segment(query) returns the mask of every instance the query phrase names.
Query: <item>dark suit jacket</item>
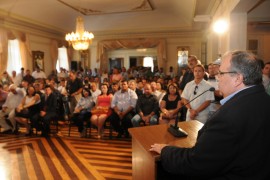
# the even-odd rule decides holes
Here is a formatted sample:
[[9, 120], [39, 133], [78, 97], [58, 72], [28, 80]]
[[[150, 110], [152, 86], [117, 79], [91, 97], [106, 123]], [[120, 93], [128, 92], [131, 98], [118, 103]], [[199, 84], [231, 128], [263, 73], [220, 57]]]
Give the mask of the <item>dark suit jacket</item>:
[[57, 98], [55, 94], [53, 93], [51, 93], [44, 102], [43, 109], [46, 113], [56, 113], [57, 109]]
[[[236, 180], [243, 179], [257, 180], [264, 179], [270, 179], [270, 111], [269, 113], [270, 97], [266, 93], [262, 85], [258, 85], [244, 90], [238, 93], [223, 105], [208, 121], [199, 132], [196, 144], [193, 148], [188, 148], [164, 147], [161, 153], [161, 161], [164, 169], [173, 173], [181, 173], [186, 175], [200, 177], [197, 179], [232, 179]], [[190, 178], [195, 180], [195, 177]]]
[[137, 88], [136, 89], [135, 91], [138, 97], [139, 98], [142, 94], [143, 96], [143, 91]]

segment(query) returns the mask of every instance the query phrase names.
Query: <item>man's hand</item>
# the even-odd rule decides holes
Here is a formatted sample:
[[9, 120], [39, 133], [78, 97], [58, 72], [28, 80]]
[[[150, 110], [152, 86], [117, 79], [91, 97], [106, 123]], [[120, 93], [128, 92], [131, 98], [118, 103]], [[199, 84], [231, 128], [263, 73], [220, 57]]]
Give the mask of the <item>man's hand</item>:
[[151, 116], [149, 115], [145, 116], [142, 116], [141, 118], [146, 124], [149, 123], [150, 119]]
[[196, 110], [192, 109], [188, 110], [190, 111], [190, 119], [194, 120], [195, 118], [198, 114], [198, 112]]
[[149, 149], [149, 150], [153, 152], [158, 152], [156, 153], [161, 154], [162, 149], [166, 146], [169, 146], [166, 144], [155, 144], [150, 146], [152, 147]]

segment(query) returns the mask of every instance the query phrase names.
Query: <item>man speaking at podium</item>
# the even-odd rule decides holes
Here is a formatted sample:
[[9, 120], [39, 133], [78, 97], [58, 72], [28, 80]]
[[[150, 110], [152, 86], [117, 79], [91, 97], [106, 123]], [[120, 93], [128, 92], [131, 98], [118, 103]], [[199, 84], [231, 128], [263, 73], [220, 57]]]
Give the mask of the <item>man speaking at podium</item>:
[[225, 98], [221, 102], [222, 106], [206, 123], [198, 133], [197, 141], [193, 148], [185, 148], [169, 146], [164, 144], [156, 144], [152, 145], [150, 151], [154, 151], [160, 153], [161, 163], [164, 170], [166, 179], [180, 178], [195, 179], [231, 179], [235, 180], [246, 179], [255, 180], [270, 179], [270, 115], [269, 111], [270, 97], [266, 93], [262, 84], [262, 74], [260, 65], [253, 54], [243, 51], [235, 51], [226, 53], [223, 57], [219, 72], [219, 88]]

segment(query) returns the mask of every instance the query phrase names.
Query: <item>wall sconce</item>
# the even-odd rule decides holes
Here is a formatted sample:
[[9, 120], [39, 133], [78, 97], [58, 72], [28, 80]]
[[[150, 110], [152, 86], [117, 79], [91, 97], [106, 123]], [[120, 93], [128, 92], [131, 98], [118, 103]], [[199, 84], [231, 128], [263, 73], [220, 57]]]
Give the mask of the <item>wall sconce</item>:
[[227, 21], [221, 19], [221, 20], [216, 21], [215, 23], [214, 21], [213, 28], [214, 32], [216, 32], [218, 34], [222, 34], [228, 30], [228, 25]]
[[216, 20], [218, 21], [214, 22], [213, 27], [214, 32], [218, 35], [218, 58], [220, 59], [222, 53], [221, 52], [221, 38], [222, 34], [224, 34], [228, 29], [228, 25], [227, 21], [226, 21], [222, 19], [219, 19], [221, 20]]

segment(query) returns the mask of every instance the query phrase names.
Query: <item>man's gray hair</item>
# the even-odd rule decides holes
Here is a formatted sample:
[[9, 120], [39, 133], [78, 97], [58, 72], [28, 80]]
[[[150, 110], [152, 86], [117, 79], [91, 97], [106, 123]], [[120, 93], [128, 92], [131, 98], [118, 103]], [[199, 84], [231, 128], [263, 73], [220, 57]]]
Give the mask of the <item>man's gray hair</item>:
[[243, 75], [243, 83], [247, 86], [253, 85], [257, 85], [262, 83], [262, 75], [261, 66], [259, 61], [254, 54], [250, 53], [246, 51], [233, 51], [228, 53], [231, 57], [231, 64], [230, 71], [236, 72]]

